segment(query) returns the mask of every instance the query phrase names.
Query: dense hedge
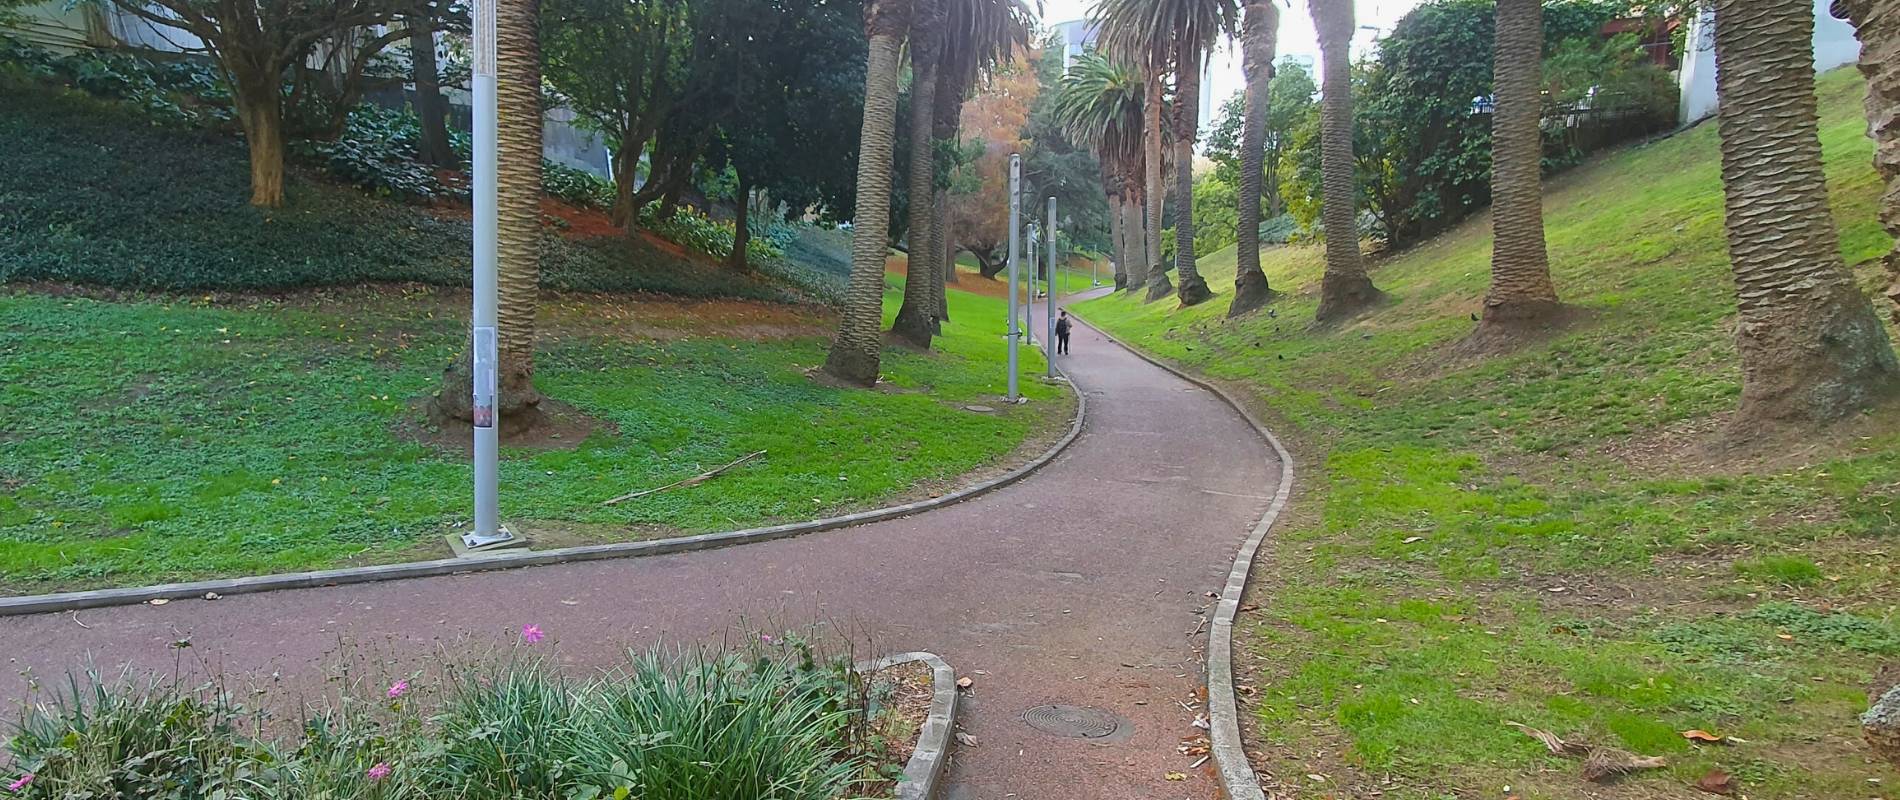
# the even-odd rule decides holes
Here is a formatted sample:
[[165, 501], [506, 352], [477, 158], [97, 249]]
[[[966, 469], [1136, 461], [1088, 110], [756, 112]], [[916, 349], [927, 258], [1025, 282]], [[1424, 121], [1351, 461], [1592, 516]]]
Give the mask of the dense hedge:
[[[446, 285], [467, 285], [470, 247], [466, 223], [292, 171], [284, 208], [267, 210], [249, 206], [248, 165], [242, 143], [218, 132], [154, 124], [134, 108], [14, 77], [0, 76], [0, 141], [6, 142], [7, 166], [0, 173], [0, 281], [63, 281], [148, 290], [253, 290], [382, 281], [415, 281]], [[553, 288], [618, 292], [647, 291], [681, 295], [785, 299], [786, 291], [765, 281], [674, 258], [639, 242], [617, 238], [572, 242], [550, 234], [543, 258], [543, 282]]]

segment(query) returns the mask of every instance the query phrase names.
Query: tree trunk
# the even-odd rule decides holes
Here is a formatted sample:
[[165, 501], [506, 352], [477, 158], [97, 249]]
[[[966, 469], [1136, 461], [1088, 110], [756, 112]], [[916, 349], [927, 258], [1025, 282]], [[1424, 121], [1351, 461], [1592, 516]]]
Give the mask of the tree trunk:
[[737, 184], [735, 193], [734, 240], [732, 250], [728, 257], [728, 265], [736, 271], [745, 272], [750, 271], [747, 252], [751, 236], [749, 226], [749, 217], [751, 201], [751, 187], [748, 181], [746, 171], [735, 169]]
[[458, 164], [448, 136], [446, 102], [440, 90], [436, 54], [436, 45], [432, 21], [425, 4], [409, 19], [412, 79], [415, 89], [415, 109], [419, 119], [418, 159], [424, 163], [440, 167], [453, 167]]
[[646, 142], [635, 139], [630, 130], [622, 139], [612, 164], [612, 171], [616, 193], [615, 203], [610, 215], [610, 220], [614, 225], [622, 227], [631, 235], [637, 231], [637, 214], [634, 204], [638, 165]]
[[[1123, 199], [1119, 189], [1107, 193], [1108, 220], [1110, 229], [1110, 242], [1109, 255], [1113, 268], [1114, 287], [1118, 290], [1124, 286], [1126, 279], [1125, 242], [1121, 214]], [[1105, 185], [1111, 185], [1115, 179], [1105, 173], [1104, 178]]]
[[978, 263], [978, 272], [981, 277], [993, 280], [1007, 268], [1007, 260], [996, 256], [996, 248], [973, 248], [968, 249]]
[[1261, 221], [1261, 200], [1265, 171], [1265, 133], [1279, 19], [1277, 4], [1272, 0], [1249, 0], [1245, 6], [1241, 41], [1245, 82], [1240, 150], [1240, 183], [1238, 189], [1237, 262], [1234, 298], [1226, 315], [1231, 318], [1241, 316], [1265, 305], [1274, 294], [1260, 264], [1259, 228]]
[[1178, 295], [1183, 308], [1204, 302], [1213, 296], [1204, 279], [1198, 274], [1193, 213], [1193, 149], [1198, 133], [1200, 66], [1203, 54], [1198, 44], [1182, 40], [1177, 47], [1177, 96], [1174, 111], [1175, 187], [1177, 194], [1174, 263], [1179, 282]]
[[1808, 3], [1774, 3], [1757, 0], [1717, 0], [1715, 40], [1726, 227], [1739, 311], [1737, 339], [1743, 374], [1742, 400], [1733, 431], [1749, 432], [1765, 423], [1817, 423], [1843, 418], [1900, 393], [1900, 368], [1884, 329], [1841, 258], [1822, 167], [1810, 45], [1815, 19]]
[[865, 16], [868, 42], [865, 95], [852, 234], [852, 268], [845, 295], [839, 330], [828, 352], [824, 370], [837, 379], [865, 386], [875, 385], [879, 374], [881, 347], [880, 334], [893, 159], [895, 116], [898, 92], [898, 52], [908, 15], [905, 0], [871, 0]]
[[1123, 257], [1126, 265], [1124, 271], [1125, 284], [1120, 287], [1132, 292], [1144, 288], [1146, 271], [1143, 267], [1146, 258], [1145, 229], [1145, 206], [1140, 197], [1140, 191], [1135, 185], [1138, 179], [1128, 179], [1125, 184], [1122, 207], [1117, 211], [1121, 215], [1124, 241]]
[[938, 64], [943, 36], [942, 25], [944, 13], [942, 0], [915, 0], [909, 45], [913, 75], [910, 106], [908, 196], [908, 235], [910, 243], [903, 301], [893, 323], [892, 332], [916, 347], [928, 349], [936, 328], [937, 294], [942, 284], [935, 270], [936, 250], [929, 241], [934, 218], [935, 172], [933, 133], [938, 85]]
[[[1874, 161], [1878, 173], [1886, 183], [1886, 191], [1881, 200], [1879, 218], [1890, 235], [1900, 236], [1900, 0], [1837, 0], [1855, 26], [1861, 48], [1858, 67], [1867, 81], [1865, 105], [1870, 134], [1876, 145]], [[1892, 282], [1886, 293], [1896, 317], [1900, 317], [1900, 243], [1883, 258]]]
[[1553, 321], [1562, 311], [1551, 279], [1542, 218], [1541, 161], [1541, 68], [1543, 33], [1541, 0], [1499, 0], [1497, 7], [1494, 70], [1495, 110], [1493, 124], [1492, 206], [1494, 235], [1491, 281], [1479, 334]]
[[246, 140], [250, 165], [252, 197], [250, 203], [256, 207], [274, 208], [283, 205], [285, 167], [284, 162], [285, 152], [281, 94], [273, 76], [236, 73], [236, 79], [240, 84], [234, 98]]
[[1355, 26], [1351, 0], [1310, 0], [1309, 6], [1321, 44], [1324, 71], [1321, 108], [1322, 202], [1322, 226], [1325, 237], [1325, 265], [1316, 320], [1325, 324], [1345, 318], [1381, 300], [1382, 294], [1369, 279], [1359, 247], [1355, 193], [1356, 185], [1353, 146], [1353, 112], [1349, 46]]
[[1143, 261], [1130, 271], [1130, 290], [1147, 287], [1153, 300], [1152, 280], [1165, 286], [1167, 279], [1161, 258], [1160, 235], [1163, 203], [1165, 199], [1162, 177], [1163, 160], [1162, 145], [1162, 103], [1163, 93], [1162, 76], [1157, 72], [1146, 75], [1147, 85], [1143, 105], [1143, 179], [1144, 223], [1141, 229]]
[[542, 180], [542, 137], [541, 78], [538, 26], [539, 0], [499, 0], [497, 7], [497, 150], [498, 366], [505, 391], [499, 399], [500, 414], [531, 412], [541, 400], [532, 387], [536, 311], [539, 290]]

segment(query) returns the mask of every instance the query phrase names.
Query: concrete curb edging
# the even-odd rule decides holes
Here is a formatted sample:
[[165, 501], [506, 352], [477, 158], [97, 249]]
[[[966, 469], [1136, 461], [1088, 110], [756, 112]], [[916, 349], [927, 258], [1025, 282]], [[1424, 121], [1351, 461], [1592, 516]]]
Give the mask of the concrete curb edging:
[[[1219, 385], [1158, 359], [1090, 324], [1093, 330], [1142, 359], [1182, 379], [1206, 389], [1228, 404], [1272, 447], [1281, 462], [1280, 481], [1270, 505], [1240, 547], [1219, 600], [1210, 628], [1207, 655], [1207, 681], [1211, 750], [1226, 796], [1232, 800], [1266, 800], [1242, 744], [1238, 721], [1238, 707], [1233, 685], [1232, 627], [1253, 562], [1259, 548], [1289, 501], [1294, 471], [1294, 459], [1278, 439], [1244, 404]], [[1071, 309], [1071, 317], [1082, 318]]]
[[219, 596], [446, 575], [595, 560], [652, 556], [697, 551], [771, 540], [889, 520], [973, 499], [1022, 480], [1062, 454], [1082, 434], [1087, 410], [1087, 395], [1069, 382], [1077, 403], [1074, 416], [1065, 435], [1040, 456], [1006, 473], [938, 497], [823, 519], [765, 527], [645, 541], [576, 546], [542, 551], [521, 551], [393, 564], [130, 587], [0, 598], [0, 616], [23, 615], [201, 597], [213, 593]]
[[951, 751], [958, 701], [955, 671], [940, 657], [928, 652], [907, 652], [860, 663], [857, 667], [860, 672], [871, 672], [914, 661], [923, 661], [931, 667], [933, 676], [933, 694], [928, 714], [920, 730], [918, 741], [897, 785], [897, 800], [934, 800]]

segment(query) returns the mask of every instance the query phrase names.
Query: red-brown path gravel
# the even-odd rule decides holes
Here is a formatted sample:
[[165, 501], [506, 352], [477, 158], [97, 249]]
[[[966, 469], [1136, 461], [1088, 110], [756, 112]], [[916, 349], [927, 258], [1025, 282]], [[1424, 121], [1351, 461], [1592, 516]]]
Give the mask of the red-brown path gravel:
[[[9, 668], [0, 677], [0, 694], [15, 701], [27, 690], [21, 671], [52, 678], [87, 659], [108, 672], [123, 664], [164, 671], [175, 662], [169, 643], [189, 636], [193, 654], [244, 680], [279, 673], [287, 680], [312, 680], [340, 638], [376, 641], [378, 650], [425, 654], [433, 643], [473, 631], [500, 633], [533, 623], [545, 629], [562, 662], [578, 666], [616, 662], [630, 643], [719, 637], [740, 620], [827, 621], [869, 632], [878, 651], [930, 650], [976, 681], [962, 707], [960, 727], [977, 745], [958, 747], [946, 796], [952, 800], [1213, 798], [1219, 794], [1210, 766], [1175, 752], [1183, 738], [1195, 736], [1205, 630], [1198, 625], [1247, 531], [1263, 511], [1279, 479], [1270, 449], [1221, 401], [1079, 326], [1064, 366], [1090, 398], [1085, 433], [1061, 457], [1021, 482], [978, 499], [904, 519], [772, 542], [684, 554], [198, 600], [0, 619]], [[1051, 737], [1022, 723], [1021, 711], [1047, 702], [1101, 706], [1132, 721], [1132, 734], [1106, 743]]]

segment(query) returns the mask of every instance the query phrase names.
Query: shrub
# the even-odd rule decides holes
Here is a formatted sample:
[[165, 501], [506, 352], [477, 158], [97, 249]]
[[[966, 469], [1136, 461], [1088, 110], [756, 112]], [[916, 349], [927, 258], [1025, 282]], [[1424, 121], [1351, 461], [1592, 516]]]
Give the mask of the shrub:
[[434, 691], [412, 690], [408, 678], [388, 687], [364, 687], [310, 717], [290, 747], [264, 736], [247, 714], [210, 689], [185, 689], [173, 683], [106, 682], [89, 672], [56, 701], [24, 706], [10, 746], [15, 757], [0, 779], [22, 783], [15, 795], [26, 799], [122, 797], [204, 800], [223, 797], [400, 799], [639, 798], [643, 800], [828, 800], [853, 795], [881, 777], [868, 767], [877, 747], [871, 740], [865, 683], [845, 659], [820, 659], [795, 639], [782, 646], [759, 645], [745, 650], [648, 651], [616, 670], [588, 679], [567, 678], [538, 662], [525, 660], [446, 673]]
[[96, 96], [119, 100], [161, 123], [215, 125], [234, 120], [228, 88], [211, 64], [189, 57], [158, 61], [127, 53], [85, 50], [62, 56], [13, 37], [0, 34], [0, 67], [38, 79], [71, 85]]
[[385, 195], [412, 199], [431, 200], [455, 195], [466, 196], [466, 192], [453, 192], [438, 180], [433, 169], [416, 158], [420, 136], [418, 119], [409, 112], [364, 105], [351, 111], [342, 134], [335, 141], [303, 141], [294, 145], [297, 153], [342, 181]]
[[544, 160], [543, 165], [543, 187], [547, 194], [575, 206], [605, 210], [612, 208], [617, 198], [614, 182], [587, 172]]
[[[639, 224], [663, 238], [698, 252], [720, 258], [730, 256], [736, 237], [736, 230], [732, 223], [716, 221], [692, 208], [679, 208], [671, 217], [660, 219], [656, 205], [650, 204], [641, 210]], [[783, 257], [783, 253], [769, 237], [755, 237], [749, 240], [747, 255], [749, 259], [763, 260]]]

